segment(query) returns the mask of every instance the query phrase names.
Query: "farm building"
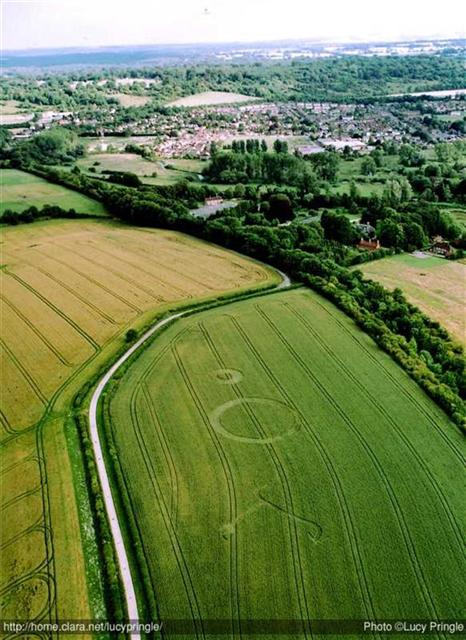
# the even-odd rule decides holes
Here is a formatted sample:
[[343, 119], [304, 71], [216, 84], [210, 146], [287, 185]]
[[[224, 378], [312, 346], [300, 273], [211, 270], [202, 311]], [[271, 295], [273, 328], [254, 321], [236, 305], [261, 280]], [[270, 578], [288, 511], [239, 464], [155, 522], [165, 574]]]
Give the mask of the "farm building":
[[355, 226], [357, 231], [365, 238], [371, 238], [371, 239], [375, 238], [376, 229], [369, 223], [355, 222]]
[[371, 251], [381, 248], [379, 240], [377, 239], [368, 240], [362, 237], [361, 238], [357, 246], [360, 249]]
[[454, 252], [454, 250], [448, 241], [444, 240], [441, 236], [437, 236], [433, 238], [432, 243], [430, 247], [430, 251], [435, 254], [440, 256], [447, 257], [451, 256]]
[[222, 204], [224, 202], [223, 198], [218, 196], [213, 196], [215, 197], [209, 197], [205, 198], [205, 200], [204, 204], [207, 206], [214, 206]]

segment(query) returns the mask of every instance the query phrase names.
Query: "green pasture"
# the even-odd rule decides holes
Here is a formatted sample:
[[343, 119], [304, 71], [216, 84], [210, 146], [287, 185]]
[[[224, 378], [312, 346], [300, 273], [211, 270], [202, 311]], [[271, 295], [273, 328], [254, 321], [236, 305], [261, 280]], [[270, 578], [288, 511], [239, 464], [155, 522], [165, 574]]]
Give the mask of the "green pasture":
[[51, 183], [41, 178], [23, 171], [12, 169], [1, 169], [0, 174], [0, 216], [7, 209], [20, 212], [31, 206], [41, 207], [45, 205], [57, 205], [64, 209], [75, 209], [77, 213], [88, 214], [94, 216], [106, 216], [107, 212], [102, 204], [82, 194], [62, 186]]

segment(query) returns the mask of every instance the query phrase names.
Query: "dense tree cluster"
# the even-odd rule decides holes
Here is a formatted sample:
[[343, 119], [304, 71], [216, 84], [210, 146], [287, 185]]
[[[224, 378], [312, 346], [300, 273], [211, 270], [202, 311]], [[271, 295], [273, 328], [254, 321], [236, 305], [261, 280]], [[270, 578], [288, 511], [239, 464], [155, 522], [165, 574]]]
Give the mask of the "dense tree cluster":
[[19, 143], [11, 149], [10, 155], [13, 166], [26, 166], [34, 164], [45, 165], [50, 165], [71, 162], [84, 155], [84, 146], [79, 140], [75, 132], [63, 127], [54, 127], [40, 133], [33, 137]]

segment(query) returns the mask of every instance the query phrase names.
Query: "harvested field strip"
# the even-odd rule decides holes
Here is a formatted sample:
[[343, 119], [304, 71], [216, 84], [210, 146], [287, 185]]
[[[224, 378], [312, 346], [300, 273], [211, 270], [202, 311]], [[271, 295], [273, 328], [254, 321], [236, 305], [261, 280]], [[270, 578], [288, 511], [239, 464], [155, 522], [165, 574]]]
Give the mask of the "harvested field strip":
[[[440, 619], [461, 615], [463, 538], [462, 443], [460, 432], [388, 356], [331, 304], [308, 291], [298, 290], [241, 302], [193, 315], [168, 328], [132, 363], [109, 399], [113, 442], [142, 540], [161, 617], [195, 616], [198, 609], [205, 619], [230, 619], [234, 635], [248, 634], [247, 620], [278, 618], [345, 618], [366, 619], [434, 617]], [[298, 636], [313, 635], [304, 624]]]
[[466, 288], [466, 266], [459, 261], [446, 260], [440, 257], [424, 255], [421, 259], [414, 255], [403, 254], [358, 266], [364, 274], [391, 289], [397, 287], [402, 289], [410, 302], [417, 306], [429, 316], [439, 322], [460, 342], [466, 343], [466, 324], [463, 311]]

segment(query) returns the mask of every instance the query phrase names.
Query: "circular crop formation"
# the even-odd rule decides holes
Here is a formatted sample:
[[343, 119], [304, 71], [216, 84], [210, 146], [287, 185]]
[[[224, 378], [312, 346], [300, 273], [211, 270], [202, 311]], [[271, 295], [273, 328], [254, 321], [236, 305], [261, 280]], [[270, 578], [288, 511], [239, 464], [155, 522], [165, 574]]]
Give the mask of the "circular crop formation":
[[[222, 435], [235, 441], [250, 444], [259, 444], [263, 445], [271, 443], [297, 432], [300, 427], [299, 417], [293, 409], [283, 402], [276, 400], [264, 398], [244, 397], [226, 402], [215, 409], [210, 416], [210, 421], [214, 429]], [[249, 422], [248, 431], [254, 430], [257, 435], [253, 437], [244, 433], [246, 422]]]

